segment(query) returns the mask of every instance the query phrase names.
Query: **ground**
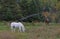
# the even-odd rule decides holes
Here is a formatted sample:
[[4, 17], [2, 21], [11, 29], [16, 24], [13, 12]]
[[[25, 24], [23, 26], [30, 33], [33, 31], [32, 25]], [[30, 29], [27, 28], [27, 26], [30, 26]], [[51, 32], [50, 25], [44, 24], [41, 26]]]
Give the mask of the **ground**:
[[23, 33], [19, 32], [15, 31], [17, 32], [11, 32], [10, 28], [9, 24], [10, 26], [9, 22], [0, 22], [0, 39], [60, 39], [60, 24], [52, 23], [48, 25], [46, 25], [43, 23], [32, 23], [34, 24], [30, 23], [23, 23], [25, 26], [26, 30], [27, 31]]

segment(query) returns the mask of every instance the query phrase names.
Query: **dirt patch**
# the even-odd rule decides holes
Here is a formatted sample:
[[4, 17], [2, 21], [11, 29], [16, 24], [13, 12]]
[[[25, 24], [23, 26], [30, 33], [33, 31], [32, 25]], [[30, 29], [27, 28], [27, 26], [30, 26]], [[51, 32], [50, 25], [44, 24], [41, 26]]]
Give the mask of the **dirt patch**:
[[2, 32], [0, 32], [0, 39], [16, 39], [16, 37], [17, 36], [13, 35], [13, 33], [6, 31]]

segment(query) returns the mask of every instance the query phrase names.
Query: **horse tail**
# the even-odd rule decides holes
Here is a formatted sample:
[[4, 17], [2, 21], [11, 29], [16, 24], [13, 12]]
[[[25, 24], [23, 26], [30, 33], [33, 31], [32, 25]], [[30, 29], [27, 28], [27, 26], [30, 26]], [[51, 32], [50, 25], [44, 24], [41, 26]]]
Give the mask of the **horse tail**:
[[24, 24], [21, 28], [24, 33], [25, 31], [25, 29]]

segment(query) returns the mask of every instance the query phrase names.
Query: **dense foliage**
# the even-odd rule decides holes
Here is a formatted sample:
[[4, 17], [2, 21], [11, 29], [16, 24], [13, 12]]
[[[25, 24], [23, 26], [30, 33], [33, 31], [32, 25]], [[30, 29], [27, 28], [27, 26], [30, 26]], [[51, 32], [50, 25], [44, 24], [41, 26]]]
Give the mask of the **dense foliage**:
[[[5, 21], [20, 20], [20, 19], [25, 17], [26, 18], [27, 16], [34, 15], [34, 16], [28, 18], [27, 19], [25, 19], [25, 21], [34, 21], [34, 20], [38, 20], [38, 21], [44, 21], [44, 19], [45, 17], [50, 17], [52, 21], [52, 17], [51, 16], [52, 16], [51, 14], [50, 15], [43, 15], [43, 13], [48, 12], [48, 13], [55, 13], [56, 14], [57, 11], [57, 14], [59, 14], [60, 13], [59, 10], [60, 10], [60, 7], [59, 6], [60, 6], [60, 1], [59, 0], [0, 0], [0, 20], [5, 20]], [[56, 16], [55, 15], [53, 16], [54, 19], [53, 20], [55, 19], [56, 20], [60, 15], [57, 15]], [[34, 14], [39, 14], [35, 16]], [[56, 18], [56, 17], [58, 17]], [[54, 17], [55, 17], [55, 18]]]

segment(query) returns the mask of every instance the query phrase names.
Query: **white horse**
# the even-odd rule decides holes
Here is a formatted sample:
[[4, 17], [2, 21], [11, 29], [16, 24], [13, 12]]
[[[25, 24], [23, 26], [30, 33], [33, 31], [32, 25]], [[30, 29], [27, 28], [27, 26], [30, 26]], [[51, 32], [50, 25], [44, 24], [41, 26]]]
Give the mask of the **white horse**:
[[25, 28], [23, 24], [20, 22], [11, 22], [11, 27], [12, 33], [14, 31], [15, 33], [15, 28], [19, 28], [20, 33], [21, 32], [25, 32]]

